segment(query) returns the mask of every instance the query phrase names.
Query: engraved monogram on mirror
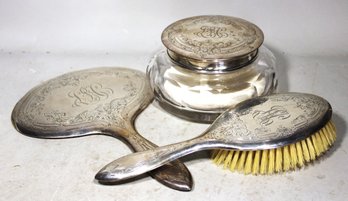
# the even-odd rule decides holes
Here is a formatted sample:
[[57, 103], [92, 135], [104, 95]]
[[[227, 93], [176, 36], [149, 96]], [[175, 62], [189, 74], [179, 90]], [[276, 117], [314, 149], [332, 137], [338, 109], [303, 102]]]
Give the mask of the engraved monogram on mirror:
[[[98, 121], [105, 126], [111, 126], [110, 122], [118, 122], [122, 127], [123, 123], [120, 120], [120, 114], [128, 104], [130, 104], [136, 96], [137, 92], [141, 89], [144, 84], [133, 79], [138, 77], [137, 72], [124, 72], [120, 70], [116, 72], [108, 69], [96, 71], [87, 71], [83, 73], [72, 73], [58, 77], [36, 88], [34, 93], [25, 101], [30, 102], [21, 113], [22, 119], [25, 123], [34, 127], [43, 128], [46, 126], [52, 126], [57, 125], [62, 126], [66, 125], [70, 126], [76, 124]], [[110, 81], [102, 84], [98, 81], [104, 78], [108, 78], [115, 81]], [[51, 101], [57, 102], [56, 107], [52, 108], [50, 104]], [[58, 105], [59, 100], [63, 101]], [[129, 73], [132, 73], [130, 77]], [[116, 86], [118, 88], [112, 88]]]
[[111, 88], [104, 87], [102, 84], [98, 83], [94, 83], [89, 85], [80, 87], [68, 93], [68, 96], [74, 99], [73, 107], [77, 107], [83, 105], [87, 105], [99, 102], [99, 101], [104, 100], [110, 97], [114, 92]]

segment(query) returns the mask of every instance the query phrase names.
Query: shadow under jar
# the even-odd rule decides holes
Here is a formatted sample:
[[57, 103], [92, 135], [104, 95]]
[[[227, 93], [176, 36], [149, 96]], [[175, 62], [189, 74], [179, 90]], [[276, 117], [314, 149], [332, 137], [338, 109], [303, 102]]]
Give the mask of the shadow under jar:
[[162, 42], [166, 48], [158, 52], [149, 63], [147, 71], [151, 86], [155, 93], [156, 99], [161, 107], [176, 116], [192, 121], [204, 123], [211, 123], [219, 115], [227, 109], [232, 107], [244, 100], [274, 92], [277, 86], [275, 67], [275, 58], [271, 51], [262, 45], [264, 37], [262, 31], [255, 25], [242, 19], [228, 16], [197, 16], [177, 21], [167, 27], [162, 34]]

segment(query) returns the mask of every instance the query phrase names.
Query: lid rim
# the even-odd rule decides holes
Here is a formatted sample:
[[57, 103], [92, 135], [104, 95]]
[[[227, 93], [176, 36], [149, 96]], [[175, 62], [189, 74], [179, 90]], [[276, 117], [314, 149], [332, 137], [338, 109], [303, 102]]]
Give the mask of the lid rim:
[[175, 63], [180, 67], [187, 69], [192, 70], [203, 73], [223, 73], [228, 72], [242, 68], [246, 66], [255, 61], [258, 56], [258, 49], [250, 53], [237, 58], [229, 59], [203, 60], [205, 61], [199, 60], [197, 60], [180, 55], [168, 49], [167, 54], [171, 61]]

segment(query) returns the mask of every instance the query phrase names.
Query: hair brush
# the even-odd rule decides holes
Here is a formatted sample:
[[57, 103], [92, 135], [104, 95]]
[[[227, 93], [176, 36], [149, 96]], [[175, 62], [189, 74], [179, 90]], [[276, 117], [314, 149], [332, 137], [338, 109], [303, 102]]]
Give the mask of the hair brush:
[[205, 132], [199, 136], [190, 140], [149, 150], [128, 155], [118, 159], [105, 166], [96, 176], [97, 179], [108, 179], [114, 181], [119, 181], [139, 175], [161, 166], [168, 162], [197, 151], [203, 150], [224, 149], [234, 150], [227, 152], [222, 151], [216, 154], [217, 160], [223, 162], [231, 168], [249, 173], [260, 174], [276, 172], [290, 169], [304, 164], [305, 162], [313, 160], [327, 150], [335, 140], [335, 130], [333, 125], [330, 121], [332, 114], [332, 110], [330, 104], [324, 99], [315, 95], [299, 93], [286, 93], [284, 94], [276, 94], [253, 98], [242, 102], [232, 109], [228, 110], [221, 114]]

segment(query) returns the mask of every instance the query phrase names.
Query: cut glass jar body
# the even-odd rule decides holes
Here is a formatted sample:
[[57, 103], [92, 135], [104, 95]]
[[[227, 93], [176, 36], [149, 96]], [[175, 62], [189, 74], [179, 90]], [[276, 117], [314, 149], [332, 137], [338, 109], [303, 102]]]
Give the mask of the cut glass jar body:
[[244, 100], [254, 97], [273, 93], [277, 86], [277, 82], [275, 68], [275, 58], [271, 51], [265, 47], [261, 46], [257, 57], [253, 62], [245, 66], [235, 70], [216, 73], [209, 73], [199, 72], [182, 67], [171, 59], [165, 50], [158, 52], [153, 58], [148, 66], [147, 73], [149, 78], [157, 100], [162, 107], [175, 115], [188, 120], [208, 123], [213, 121], [220, 114], [228, 108], [232, 107]]

